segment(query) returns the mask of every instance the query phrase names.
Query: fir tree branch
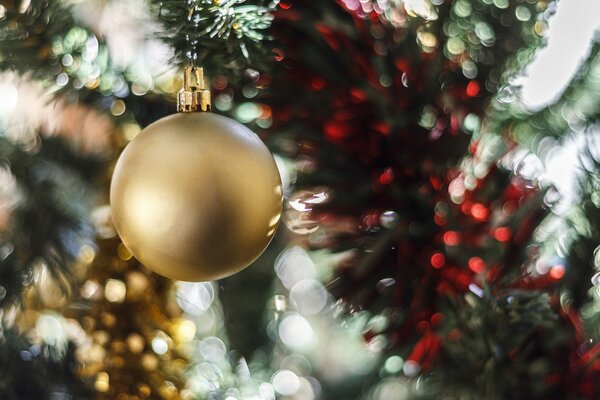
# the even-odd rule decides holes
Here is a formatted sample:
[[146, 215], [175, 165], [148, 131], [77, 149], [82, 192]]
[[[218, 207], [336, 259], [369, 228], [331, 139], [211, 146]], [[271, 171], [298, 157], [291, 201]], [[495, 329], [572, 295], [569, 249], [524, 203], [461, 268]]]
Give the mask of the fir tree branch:
[[[467, 295], [467, 301], [460, 299], [448, 300], [446, 314], [448, 322], [445, 328], [450, 333], [444, 342], [440, 365], [435, 374], [428, 377], [428, 394], [416, 397], [427, 399], [439, 398], [449, 391], [452, 398], [524, 399], [533, 398], [565, 398], [559, 393], [553, 393], [552, 386], [543, 384], [545, 376], [553, 372], [565, 371], [569, 367], [554, 358], [564, 345], [565, 337], [570, 334], [568, 324], [557, 316], [557, 312], [551, 308], [551, 297], [547, 293], [531, 290], [512, 290], [500, 296], [492, 298]], [[522, 384], [524, 379], [531, 383], [526, 388]], [[535, 362], [536, 368], [531, 367]]]
[[92, 391], [77, 378], [74, 370], [76, 366], [75, 359], [75, 344], [67, 341], [65, 354], [57, 349], [44, 343], [40, 345], [32, 342], [15, 328], [0, 330], [0, 369], [2, 373], [0, 377], [0, 397], [4, 400], [45, 400], [62, 399], [83, 400], [92, 398]]
[[567, 266], [570, 272], [562, 284], [565, 296], [568, 300], [569, 304], [575, 307], [582, 307], [581, 315], [587, 331], [593, 341], [600, 340], [600, 273], [598, 269], [600, 265], [600, 197], [600, 161], [594, 152], [597, 151], [597, 142], [587, 135], [585, 154], [581, 158], [583, 173], [579, 179], [580, 200], [567, 218], [572, 232], [572, 241], [567, 258]]
[[175, 49], [175, 59], [178, 64], [191, 63], [204, 67], [210, 75], [229, 73], [234, 77], [248, 67], [264, 68], [266, 52], [265, 42], [270, 39], [265, 31], [270, 27], [278, 1], [274, 0], [258, 0], [254, 1], [238, 0], [166, 0], [152, 0], [163, 27], [162, 38]]
[[[20, 300], [23, 289], [31, 283], [35, 265], [43, 264], [59, 283], [63, 282], [63, 289], [69, 290], [65, 283], [71, 282], [70, 267], [76, 259], [81, 245], [92, 242], [94, 234], [93, 230], [87, 221], [89, 206], [88, 192], [83, 190], [86, 186], [81, 177], [71, 169], [61, 166], [52, 160], [52, 156], [43, 150], [36, 155], [25, 152], [5, 138], [0, 137], [0, 164], [15, 177], [20, 199], [15, 208], [9, 216], [9, 230], [4, 234], [0, 251], [0, 287], [3, 295], [0, 299], [0, 306], [6, 307]], [[66, 149], [56, 154], [68, 153]]]
[[562, 137], [575, 127], [593, 123], [600, 119], [600, 58], [600, 41], [596, 41], [592, 46], [589, 57], [582, 64], [572, 80], [559, 98], [551, 104], [533, 113], [525, 110], [523, 104], [496, 104], [496, 108], [490, 118], [490, 131], [500, 133], [507, 132], [517, 143], [527, 146], [535, 152], [537, 145], [541, 139], [548, 136], [555, 137]]
[[0, 21], [0, 70], [12, 69], [21, 72], [33, 71], [36, 76], [44, 76], [47, 72], [49, 59], [53, 53], [52, 44], [56, 37], [64, 33], [73, 23], [71, 15], [60, 1], [52, 0], [32, 0], [27, 9], [22, 9], [24, 2], [14, 0], [2, 3], [6, 10], [4, 16]]

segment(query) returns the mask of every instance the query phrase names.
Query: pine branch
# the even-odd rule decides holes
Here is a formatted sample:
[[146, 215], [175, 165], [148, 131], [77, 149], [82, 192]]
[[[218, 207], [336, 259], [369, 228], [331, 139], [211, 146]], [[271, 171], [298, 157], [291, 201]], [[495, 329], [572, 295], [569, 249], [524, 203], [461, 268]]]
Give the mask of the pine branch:
[[52, 45], [57, 36], [61, 35], [74, 24], [70, 14], [61, 2], [56, 0], [32, 0], [27, 9], [21, 9], [26, 2], [14, 0], [2, 3], [6, 10], [4, 16], [0, 21], [0, 70], [12, 69], [22, 72], [33, 71], [36, 76], [44, 76], [47, 72], [49, 60], [53, 53]]
[[0, 397], [4, 400], [46, 400], [65, 399], [80, 400], [92, 398], [92, 391], [77, 378], [74, 370], [76, 366], [75, 357], [75, 348], [72, 342], [66, 343], [66, 352], [44, 343], [40, 344], [34, 343], [16, 329], [12, 328], [0, 331], [0, 380]]
[[[80, 98], [82, 90], [96, 91], [100, 96], [111, 96], [118, 91], [123, 92], [126, 80], [122, 71], [115, 70], [110, 59], [107, 45], [88, 28], [76, 22], [72, 15], [70, 7], [60, 0], [33, 0], [29, 3], [18, 1], [10, 1], [6, 6], [4, 18], [0, 19], [0, 70], [13, 70], [22, 74], [30, 73], [34, 79], [41, 81], [53, 91], [67, 101]], [[28, 5], [22, 10], [22, 4]]]
[[578, 71], [558, 100], [536, 112], [531, 113], [524, 109], [522, 104], [496, 104], [496, 109], [492, 115], [489, 131], [500, 133], [507, 131], [512, 139], [518, 143], [527, 146], [535, 152], [538, 142], [545, 137], [562, 137], [575, 127], [589, 125], [600, 120], [600, 41], [596, 41], [592, 46], [589, 57], [583, 62]]
[[266, 32], [273, 19], [273, 12], [279, 4], [277, 0], [258, 0], [254, 1], [238, 0], [170, 0], [164, 1], [152, 0], [163, 27], [162, 38], [175, 49], [175, 61], [180, 64], [194, 63], [205, 68], [210, 75], [222, 74], [226, 73], [235, 76], [248, 67], [265, 68], [266, 42], [270, 39]]
[[594, 342], [600, 340], [600, 249], [600, 162], [598, 155], [593, 153], [597, 150], [597, 143], [592, 136], [587, 136], [586, 151], [581, 160], [581, 166], [584, 173], [580, 176], [579, 186], [581, 198], [568, 217], [572, 241], [567, 258], [567, 266], [570, 272], [563, 283], [565, 299], [572, 307], [582, 307], [581, 315], [586, 328], [587, 333]]
[[[86, 219], [89, 212], [89, 193], [81, 189], [86, 187], [85, 183], [75, 171], [60, 165], [44, 150], [37, 154], [31, 154], [24, 151], [4, 138], [0, 138], [0, 156], [2, 167], [11, 173], [16, 182], [19, 199], [15, 209], [8, 216], [9, 231], [4, 232], [0, 258], [0, 286], [4, 295], [0, 297], [0, 306], [6, 307], [20, 300], [23, 289], [31, 283], [35, 265], [43, 264], [67, 292], [70, 288], [64, 284], [70, 282], [70, 267], [76, 259], [81, 245], [92, 242], [94, 233]], [[63, 146], [63, 151], [56, 154], [69, 153]]]
[[[573, 339], [568, 322], [559, 317], [551, 305], [551, 298], [544, 292], [513, 290], [495, 298], [479, 297], [469, 293], [465, 299], [456, 299], [449, 303], [445, 314], [448, 320], [444, 328], [445, 338], [439, 366], [432, 375], [427, 376], [426, 394], [416, 397], [426, 399], [440, 398], [446, 396], [450, 398], [523, 399], [537, 398], [552, 399], [567, 398], [556, 383], [547, 382], [547, 376], [567, 373], [569, 368], [564, 349]], [[524, 381], [528, 382], [527, 386], [522, 385]], [[557, 358], [563, 354], [564, 359]]]

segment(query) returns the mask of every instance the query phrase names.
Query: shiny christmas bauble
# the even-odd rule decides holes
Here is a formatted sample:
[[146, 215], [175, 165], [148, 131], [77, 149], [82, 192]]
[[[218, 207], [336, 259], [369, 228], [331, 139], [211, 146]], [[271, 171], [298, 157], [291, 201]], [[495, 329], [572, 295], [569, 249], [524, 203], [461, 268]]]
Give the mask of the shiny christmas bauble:
[[110, 190], [110, 200], [114, 224], [124, 244], [142, 264], [159, 274], [172, 279], [188, 281], [203, 281], [219, 279], [234, 274], [252, 263], [264, 250], [271, 240], [279, 223], [282, 207], [282, 190], [280, 177], [272, 155], [257, 135], [241, 124], [229, 118], [208, 112], [176, 113], [149, 125], [127, 145], [116, 164]]

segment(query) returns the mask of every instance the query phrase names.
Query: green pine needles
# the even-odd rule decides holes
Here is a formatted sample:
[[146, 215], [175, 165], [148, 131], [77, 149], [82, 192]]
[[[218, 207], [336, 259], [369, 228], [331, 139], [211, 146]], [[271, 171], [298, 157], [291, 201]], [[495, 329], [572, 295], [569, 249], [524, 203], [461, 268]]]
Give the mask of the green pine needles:
[[27, 7], [23, 8], [21, 1], [10, 1], [2, 3], [0, 11], [0, 70], [12, 69], [21, 72], [32, 71], [37, 74], [42, 73], [52, 52], [52, 43], [55, 37], [61, 34], [65, 28], [74, 25], [71, 15], [60, 2], [52, 0], [33, 0]]
[[272, 12], [277, 8], [278, 0], [267, 1], [223, 0], [180, 0], [162, 1], [152, 0], [158, 8], [157, 14], [164, 28], [163, 39], [175, 49], [175, 60], [179, 63], [191, 63], [203, 67], [212, 74], [227, 70], [235, 75], [246, 67], [264, 68], [266, 50], [263, 43], [270, 38], [265, 32], [271, 25], [273, 18]]

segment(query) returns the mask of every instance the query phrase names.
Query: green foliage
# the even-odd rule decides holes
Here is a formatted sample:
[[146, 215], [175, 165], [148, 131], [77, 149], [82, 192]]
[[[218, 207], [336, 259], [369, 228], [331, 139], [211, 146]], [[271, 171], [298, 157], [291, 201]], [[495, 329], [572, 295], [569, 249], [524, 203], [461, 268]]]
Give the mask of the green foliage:
[[[334, 252], [357, 248], [357, 256], [331, 289], [355, 303], [362, 298], [382, 299], [375, 289], [378, 280], [392, 276], [405, 295], [394, 300], [402, 302], [401, 310], [408, 307], [413, 296], [426, 289], [414, 285], [430, 267], [428, 258], [422, 255], [440, 238], [439, 228], [434, 222], [434, 210], [449, 206], [443, 194], [448, 186], [434, 189], [430, 182], [438, 178], [443, 184], [466, 153], [471, 131], [463, 121], [469, 115], [481, 122], [487, 101], [494, 96], [502, 80], [502, 73], [521, 47], [540, 44], [541, 38], [533, 31], [538, 7], [530, 2], [521, 4], [531, 15], [526, 21], [514, 20], [517, 3], [501, 10], [487, 2], [467, 2], [468, 12], [457, 10], [459, 2], [441, 4], [437, 8], [438, 20], [408, 19], [402, 28], [390, 28], [371, 16], [363, 19], [355, 18], [332, 2], [297, 2], [289, 11], [290, 15], [273, 26], [285, 59], [273, 69], [273, 81], [277, 83], [263, 96], [276, 115], [286, 115], [287, 119], [275, 120], [273, 141], [283, 154], [308, 160], [318, 166], [298, 172], [297, 189], [325, 188], [329, 200], [316, 209], [355, 219], [357, 224], [371, 212], [375, 215], [386, 210], [396, 211], [399, 222], [397, 229], [403, 235], [396, 235], [378, 225], [329, 237], [322, 242]], [[491, 203], [501, 196], [508, 178], [495, 174], [486, 181], [472, 200]], [[393, 172], [393, 182], [382, 184], [378, 179], [384, 171]], [[472, 234], [486, 232], [481, 223], [474, 222]], [[391, 250], [392, 243], [410, 247], [410, 251]], [[465, 94], [468, 85], [478, 85], [478, 93]], [[468, 252], [452, 262], [463, 262], [475, 254]], [[447, 216], [464, 220], [464, 215], [458, 211]], [[459, 223], [445, 228], [469, 229]], [[478, 33], [482, 26], [493, 35]], [[312, 89], [306, 82], [316, 83]], [[504, 22], [508, 17], [510, 28]]]
[[5, 138], [0, 137], [0, 165], [4, 174], [14, 178], [16, 185], [14, 191], [18, 197], [15, 207], [8, 220], [8, 230], [2, 234], [2, 245], [0, 249], [0, 285], [3, 294], [0, 305], [7, 306], [19, 300], [24, 288], [32, 283], [34, 267], [44, 265], [53, 277], [68, 291], [71, 278], [70, 267], [77, 257], [80, 246], [93, 240], [94, 233], [88, 222], [90, 193], [86, 188], [82, 175], [76, 172], [75, 165], [87, 172], [88, 177], [92, 174], [94, 163], [84, 162], [80, 159], [65, 146], [55, 140], [43, 141], [39, 153], [30, 153], [23, 150]]
[[588, 333], [594, 341], [600, 340], [600, 163], [597, 157], [597, 146], [599, 142], [588, 133], [586, 137], [586, 150], [581, 159], [580, 193], [581, 197], [578, 203], [567, 217], [571, 220], [571, 237], [572, 241], [567, 259], [567, 266], [572, 272], [564, 283], [563, 302], [572, 307], [582, 308], [582, 319]]
[[[69, 266], [75, 260], [80, 244], [93, 241], [93, 233], [87, 221], [90, 209], [89, 198], [91, 192], [84, 182], [93, 178], [99, 167], [99, 161], [79, 156], [64, 143], [55, 139], [41, 139], [38, 148], [26, 151], [0, 135], [0, 165], [4, 173], [14, 179], [19, 199], [15, 208], [11, 214], [7, 231], [2, 233], [2, 244], [0, 254], [0, 306], [10, 305], [19, 300], [24, 287], [32, 283], [34, 266], [44, 265], [65, 290], [69, 290], [71, 277]], [[106, 50], [91, 32], [75, 24], [69, 9], [63, 2], [56, 0], [32, 0], [31, 2], [11, 1], [1, 3], [5, 14], [0, 20], [0, 70], [12, 70], [22, 73], [31, 73], [33, 77], [51, 85], [57, 83], [59, 89], [74, 91], [84, 85], [94, 87], [99, 93], [110, 93], [110, 82], [116, 75], [111, 73]], [[64, 74], [64, 82], [59, 83], [57, 78]], [[64, 57], [71, 58], [68, 63]]]
[[[556, 392], [557, 388], [547, 382], [547, 376], [554, 374], [564, 374], [568, 369], [566, 359], [558, 360], [552, 356], [565, 352], [574, 338], [567, 324], [556, 315], [556, 311], [552, 309], [550, 295], [534, 290], [514, 290], [494, 298], [480, 298], [468, 294], [466, 302], [455, 303], [447, 315], [450, 320], [445, 326], [449, 333], [443, 347], [443, 353], [439, 368], [430, 378], [429, 390], [439, 390], [437, 394], [431, 393], [426, 398], [436, 398], [448, 390], [455, 395], [451, 398], [521, 399], [539, 398], [550, 399], [564, 398], [564, 393]], [[524, 386], [526, 380], [529, 384]]]
[[[535, 241], [534, 231], [549, 211], [537, 182], [528, 181], [496, 166], [500, 155], [517, 142], [529, 145], [529, 139], [563, 135], [570, 127], [597, 122], [597, 45], [558, 104], [533, 114], [504, 105], [489, 109], [492, 99], [508, 101], [503, 87], [525, 66], [542, 42], [541, 33], [552, 8], [544, 1], [476, 1], [435, 2], [438, 20], [401, 19], [401, 26], [381, 26], [381, 15], [361, 9], [363, 2], [347, 2], [347, 15], [329, 2], [294, 2], [287, 17], [275, 22], [274, 31], [284, 60], [273, 69], [272, 90], [263, 93], [275, 116], [273, 141], [283, 153], [300, 163], [296, 189], [327, 194], [326, 202], [311, 206], [307, 219], [324, 221], [318, 234], [308, 236], [309, 247], [336, 252], [355, 250], [339, 264], [338, 275], [329, 286], [335, 295], [386, 320], [386, 328], [365, 334], [388, 342], [388, 354], [416, 361], [423, 368], [407, 394], [430, 399], [592, 398], [578, 392], [584, 386], [577, 351], [584, 351], [586, 336], [576, 323], [578, 308], [585, 301], [593, 272], [589, 258], [566, 266], [565, 275], [540, 273], [536, 268], [543, 244]], [[496, 140], [509, 139], [492, 151], [482, 145], [482, 132], [492, 131]], [[598, 235], [580, 252], [591, 258]], [[499, 227], [509, 233], [504, 239], [494, 234]], [[382, 223], [389, 214], [395, 215], [391, 223]], [[435, 322], [433, 316], [443, 316], [443, 323]], [[482, 211], [478, 216], [472, 206]]]
[[278, 0], [258, 0], [254, 1], [238, 0], [152, 0], [164, 30], [161, 35], [175, 50], [176, 63], [203, 66], [211, 76], [223, 74], [235, 77], [248, 67], [264, 68], [266, 64], [267, 51], [265, 42], [270, 38], [265, 31], [270, 27], [273, 17], [272, 12], [277, 8]]
[[[574, 126], [596, 122], [600, 113], [600, 92], [589, 92], [600, 85], [600, 44], [596, 44], [577, 76], [557, 103], [531, 114], [513, 104], [497, 103], [491, 113], [486, 108], [491, 98], [507, 100], [498, 90], [529, 61], [542, 40], [538, 16], [546, 5], [546, 1], [462, 0], [435, 3], [436, 20], [410, 19], [400, 28], [382, 16], [357, 16], [334, 1], [293, 2], [288, 17], [275, 22], [275, 42], [268, 36], [277, 2], [264, 0], [150, 0], [163, 29], [159, 34], [174, 48], [177, 64], [192, 62], [205, 67], [209, 75], [234, 78], [249, 68], [266, 69], [270, 45], [277, 43], [282, 61], [268, 78], [275, 83], [262, 99], [273, 109], [276, 147], [305, 166], [299, 173], [298, 188], [325, 190], [329, 202], [322, 205], [325, 224], [343, 216], [343, 229], [310, 238], [310, 245], [336, 252], [356, 249], [330, 288], [342, 297], [390, 320], [385, 332], [375, 332], [389, 337], [389, 354], [407, 356], [418, 342], [429, 352], [421, 361], [422, 366], [434, 366], [412, 381], [410, 396], [431, 399], [578, 398], [564, 388], [579, 382], [568, 370], [586, 346], [576, 346], [584, 336], [569, 318], [570, 308], [585, 305], [581, 315], [590, 338], [600, 339], [600, 295], [588, 296], [600, 239], [597, 165], [587, 170], [577, 222], [586, 221], [585, 229], [576, 230], [564, 279], [534, 289], [522, 274], [535, 254], [530, 235], [547, 211], [541, 208], [543, 193], [528, 197], [521, 192], [511, 200], [519, 206], [510, 219], [502, 216], [506, 187], [514, 191], [529, 186], [498, 170], [469, 174], [460, 162], [485, 129], [534, 148], [542, 137], [563, 135]], [[67, 288], [79, 244], [90, 241], [93, 234], [86, 220], [89, 193], [85, 181], [93, 177], [94, 164], [78, 158], [59, 142], [44, 140], [38, 153], [26, 151], [0, 137], [0, 171], [15, 180], [19, 198], [0, 247], [0, 304], [7, 306], [19, 300], [24, 285], [30, 284], [33, 267], [42, 264]], [[76, 25], [61, 1], [33, 0], [24, 11], [17, 0], [2, 3], [7, 9], [0, 23], [0, 68], [28, 72], [51, 83], [64, 73], [72, 88], [95, 91], [90, 97], [109, 95], [123, 78], [111, 68], [106, 49], [88, 29]], [[15, 331], [5, 330], [0, 349], [0, 398], [43, 399], [69, 378], [70, 359], [53, 358], [49, 348], [27, 361], [32, 344]], [[250, 286], [242, 274], [223, 282], [223, 297], [232, 343], [245, 355], [269, 340], [252, 332], [260, 329], [260, 306], [265, 300], [255, 287], [267, 287], [270, 274], [257, 274]], [[472, 184], [466, 199], [486, 208], [493, 217], [486, 221], [474, 220], [447, 196], [450, 182], [463, 172]], [[496, 275], [470, 271], [468, 260], [479, 256]], [[509, 241], [494, 240], [490, 233], [501, 224], [514, 234]], [[461, 245], [446, 245], [441, 239], [448, 230], [461, 233]], [[446, 264], [439, 270], [432, 267], [429, 257], [436, 252], [444, 255]], [[380, 217], [389, 210], [396, 214], [391, 226], [379, 226]], [[81, 57], [91, 47], [100, 46], [92, 62]], [[433, 326], [433, 315], [443, 314], [443, 324]], [[238, 323], [249, 313], [255, 317], [249, 324]], [[144, 100], [124, 99], [128, 107]], [[242, 292], [254, 289], [255, 300]], [[391, 279], [393, 287], [377, 284]], [[487, 112], [487, 127], [480, 124]], [[496, 155], [507, 146], [497, 146]], [[75, 62], [63, 62], [66, 55]], [[556, 382], [557, 377], [573, 381]]]
[[527, 110], [513, 97], [507, 102], [497, 102], [494, 106], [495, 110], [491, 114], [489, 131], [499, 133], [508, 132], [511, 139], [535, 152], [540, 141], [546, 137], [553, 137], [558, 138], [566, 135], [576, 127], [594, 124], [600, 120], [600, 91], [596, 89], [600, 87], [600, 40], [592, 44], [589, 56], [581, 65], [574, 78], [557, 100], [537, 111], [533, 112]]
[[92, 399], [92, 392], [78, 380], [75, 374], [76, 361], [74, 356], [75, 346], [71, 341], [67, 343], [66, 354], [58, 353], [56, 348], [45, 344], [39, 345], [32, 342], [14, 328], [0, 330], [0, 397], [4, 400], [44, 400], [67, 399], [75, 400]]
[[52, 43], [55, 37], [63, 33], [65, 29], [73, 24], [71, 15], [64, 7], [60, 1], [52, 0], [33, 0], [25, 9], [21, 8], [26, 2], [13, 0], [1, 2], [6, 11], [4, 17], [0, 19], [0, 70], [14, 69], [20, 72], [32, 71], [37, 76], [45, 76], [47, 63], [52, 52]]

